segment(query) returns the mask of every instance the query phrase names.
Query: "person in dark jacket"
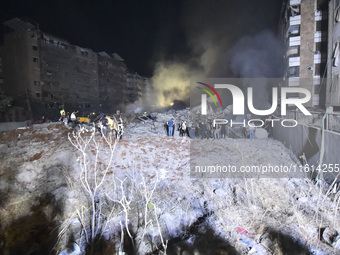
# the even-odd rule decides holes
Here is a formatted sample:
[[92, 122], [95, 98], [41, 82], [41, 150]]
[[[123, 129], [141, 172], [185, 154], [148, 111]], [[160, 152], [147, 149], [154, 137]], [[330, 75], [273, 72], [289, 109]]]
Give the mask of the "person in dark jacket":
[[101, 132], [103, 136], [106, 136], [107, 130], [108, 121], [106, 117], [107, 116], [103, 116], [103, 118], [102, 116], [100, 120], [101, 124]]

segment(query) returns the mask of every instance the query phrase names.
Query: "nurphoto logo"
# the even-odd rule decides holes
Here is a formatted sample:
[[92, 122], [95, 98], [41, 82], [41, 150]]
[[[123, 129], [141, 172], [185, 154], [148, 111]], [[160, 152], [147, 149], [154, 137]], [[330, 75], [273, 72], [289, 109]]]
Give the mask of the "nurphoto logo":
[[[286, 115], [286, 111], [287, 105], [295, 105], [305, 115], [312, 115], [302, 104], [309, 102], [311, 98], [311, 92], [304, 88], [281, 87], [281, 115], [284, 116]], [[200, 82], [196, 82], [208, 87], [215, 93], [219, 100], [222, 107], [222, 102], [219, 95], [215, 89], [228, 89], [231, 93], [233, 100], [233, 115], [245, 115], [244, 104], [245, 100], [244, 95], [241, 89], [235, 85], [227, 84], [215, 84], [214, 87], [207, 84]], [[247, 104], [249, 111], [255, 115], [263, 116], [272, 114], [276, 111], [278, 104], [278, 88], [273, 86], [272, 90], [272, 105], [270, 109], [265, 110], [261, 110], [255, 109], [253, 102], [253, 88], [248, 86], [247, 91]], [[207, 115], [207, 99], [206, 94], [201, 94], [201, 115]], [[303, 94], [305, 97], [295, 98], [287, 98], [287, 93], [294, 93]], [[209, 94], [214, 101], [216, 106], [216, 101], [212, 94], [208, 91], [199, 87], [196, 87], [202, 90]]]

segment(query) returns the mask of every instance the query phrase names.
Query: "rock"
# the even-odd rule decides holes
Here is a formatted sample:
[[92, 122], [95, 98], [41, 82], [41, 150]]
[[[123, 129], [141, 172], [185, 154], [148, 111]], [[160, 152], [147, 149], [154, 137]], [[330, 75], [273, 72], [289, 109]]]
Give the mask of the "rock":
[[339, 239], [335, 242], [334, 247], [335, 251], [340, 252], [340, 238], [337, 238]]
[[332, 245], [334, 241], [335, 241], [338, 234], [336, 230], [332, 228], [328, 227], [327, 226], [323, 232], [322, 236], [323, 238], [327, 243]]
[[8, 147], [7, 144], [0, 144], [0, 154], [4, 154], [8, 151]]
[[215, 190], [214, 189], [214, 193], [219, 196], [222, 197], [226, 197], [226, 195], [227, 195], [225, 190], [219, 188]]

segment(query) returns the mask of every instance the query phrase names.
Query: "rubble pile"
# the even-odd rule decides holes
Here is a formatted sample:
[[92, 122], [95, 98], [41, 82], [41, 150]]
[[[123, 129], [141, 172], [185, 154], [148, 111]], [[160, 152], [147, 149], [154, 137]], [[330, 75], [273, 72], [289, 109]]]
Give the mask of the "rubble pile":
[[[131, 239], [129, 233], [134, 236], [135, 246], [129, 245], [142, 254], [150, 254], [167, 249], [168, 254], [206, 254], [213, 252], [236, 254], [336, 254], [340, 252], [339, 191], [333, 186], [316, 185], [308, 178], [283, 179], [279, 178], [191, 178], [190, 173], [190, 144], [193, 138], [179, 136], [177, 127], [174, 137], [167, 137], [165, 125], [172, 117], [177, 125], [183, 120], [190, 121], [189, 110], [156, 113], [156, 119], [142, 121], [131, 115], [125, 123], [124, 135], [115, 148], [113, 161], [106, 173], [101, 192], [97, 194], [97, 203], [101, 205], [101, 213], [110, 219], [105, 227], [103, 234], [106, 240], [111, 240], [112, 247], [111, 252], [124, 248], [127, 253], [128, 247], [121, 244], [122, 228], [125, 229], [124, 243]], [[14, 251], [20, 253], [21, 249], [39, 252], [39, 241], [49, 248], [61, 253], [70, 241], [77, 243], [81, 252], [85, 253], [85, 239], [82, 224], [88, 220], [81, 217], [88, 199], [80, 181], [82, 155], [67, 139], [72, 130], [59, 123], [45, 123], [23, 130], [17, 130], [4, 134], [0, 139], [1, 147], [0, 190], [1, 196], [0, 223], [0, 252]], [[269, 138], [258, 140], [224, 138], [219, 140], [207, 139], [201, 141], [207, 149], [215, 150], [216, 142], [229, 151], [228, 161], [236, 166], [246, 162], [253, 164], [276, 164], [280, 162], [296, 164], [296, 160], [282, 144]], [[94, 137], [100, 142], [97, 168], [101, 169], [96, 176], [89, 176], [90, 180], [102, 177], [110, 155], [103, 139], [99, 133]], [[39, 239], [33, 242], [17, 229], [23, 228], [29, 233], [33, 231], [51, 239]], [[122, 201], [129, 201], [128, 214], [124, 213]], [[39, 217], [45, 219], [43, 226], [34, 220]], [[85, 131], [82, 135], [85, 141], [91, 135]], [[225, 157], [225, 151], [218, 150], [221, 157]], [[96, 146], [88, 148], [94, 153]], [[153, 223], [144, 224], [146, 219]]]

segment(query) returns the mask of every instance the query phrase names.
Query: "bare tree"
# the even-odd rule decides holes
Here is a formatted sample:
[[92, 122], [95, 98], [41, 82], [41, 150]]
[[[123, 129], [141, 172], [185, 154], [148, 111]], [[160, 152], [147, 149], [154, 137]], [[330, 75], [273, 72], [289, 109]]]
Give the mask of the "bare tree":
[[[91, 211], [90, 216], [90, 229], [88, 230], [86, 222], [86, 207], [82, 207], [81, 210], [77, 209], [77, 214], [82, 226], [85, 236], [87, 244], [88, 242], [93, 247], [95, 239], [103, 231], [103, 226], [107, 226], [103, 221], [108, 219], [102, 219], [102, 212], [101, 212], [103, 200], [103, 185], [108, 172], [112, 164], [116, 147], [118, 143], [119, 139], [112, 139], [112, 137], [101, 136], [96, 134], [95, 132], [90, 133], [76, 132], [69, 133], [68, 138], [71, 143], [80, 153], [78, 160], [80, 168], [79, 175], [79, 180], [89, 199], [90, 204], [90, 208], [87, 208]], [[106, 158], [102, 162], [103, 155], [99, 154], [106, 154]]]

